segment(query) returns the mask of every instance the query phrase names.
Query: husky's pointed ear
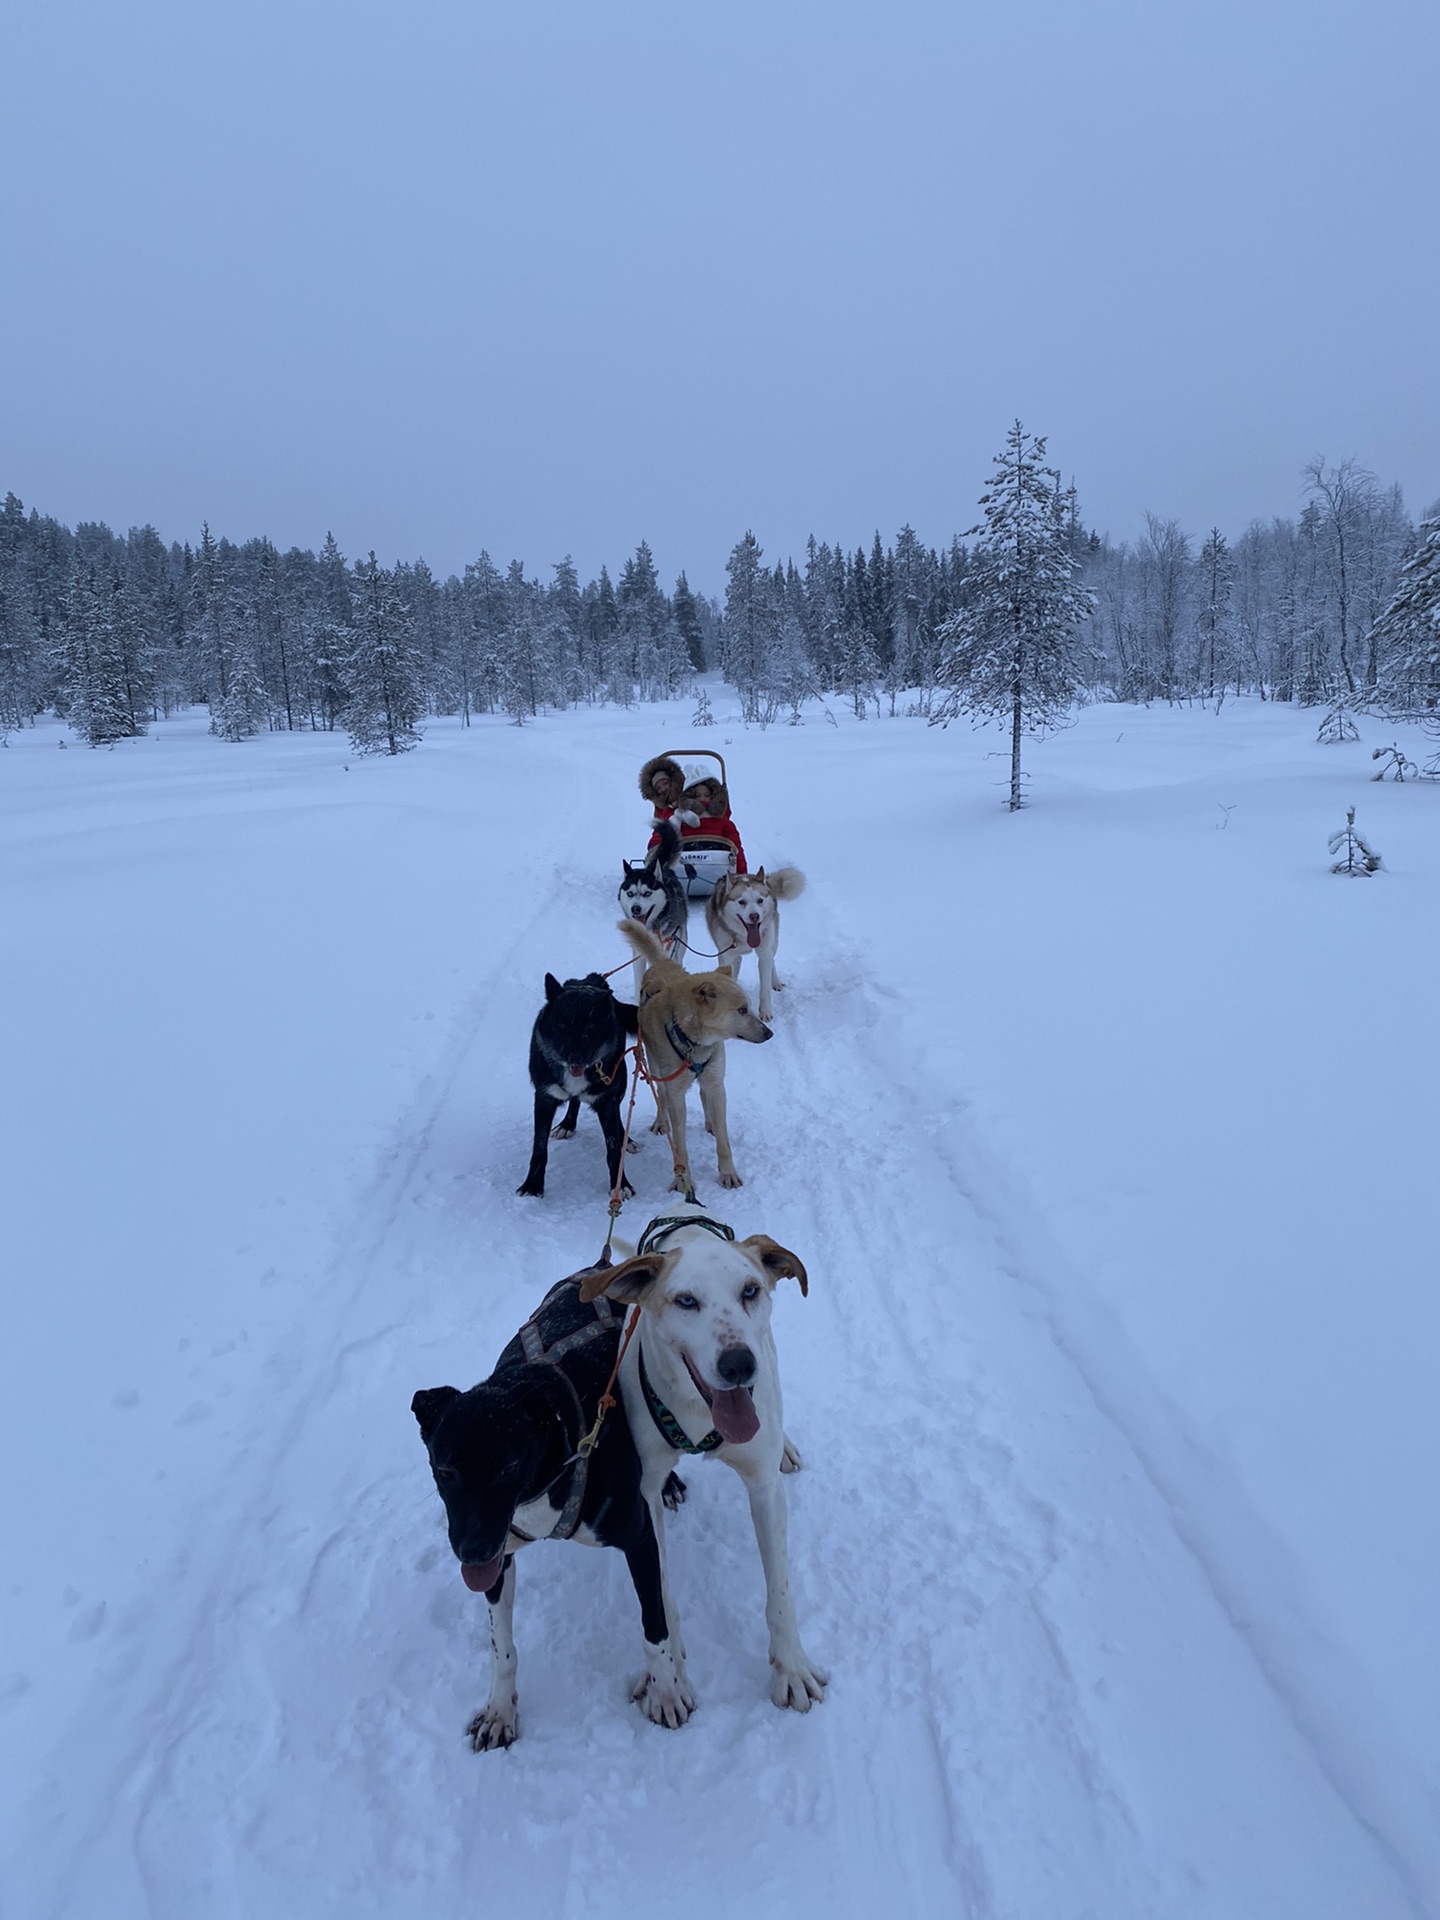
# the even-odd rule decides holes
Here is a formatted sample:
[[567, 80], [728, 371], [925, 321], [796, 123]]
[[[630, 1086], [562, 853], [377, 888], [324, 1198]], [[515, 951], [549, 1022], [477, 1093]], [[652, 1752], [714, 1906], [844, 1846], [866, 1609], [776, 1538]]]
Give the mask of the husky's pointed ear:
[[758, 884], [765, 884], [766, 875], [764, 866], [762, 865], [755, 874], [755, 878]]
[[579, 1291], [580, 1301], [589, 1303], [602, 1294], [624, 1305], [640, 1305], [679, 1256], [678, 1250], [649, 1253], [629, 1259], [613, 1267], [595, 1269], [582, 1280]]
[[562, 994], [563, 990], [561, 984], [552, 974], [547, 972], [545, 979], [545, 991], [547, 1004], [552, 1003]]
[[459, 1395], [459, 1390], [450, 1385], [435, 1388], [418, 1390], [413, 1396], [411, 1406], [420, 1428], [422, 1437], [428, 1443], [443, 1414]]
[[738, 1243], [740, 1248], [751, 1253], [759, 1262], [772, 1284], [782, 1277], [795, 1277], [798, 1281], [803, 1295], [808, 1296], [808, 1276], [803, 1262], [792, 1252], [780, 1245], [770, 1236], [763, 1234], [753, 1234]]
[[638, 1006], [617, 999], [616, 1007], [622, 1030], [631, 1035], [638, 1034]]

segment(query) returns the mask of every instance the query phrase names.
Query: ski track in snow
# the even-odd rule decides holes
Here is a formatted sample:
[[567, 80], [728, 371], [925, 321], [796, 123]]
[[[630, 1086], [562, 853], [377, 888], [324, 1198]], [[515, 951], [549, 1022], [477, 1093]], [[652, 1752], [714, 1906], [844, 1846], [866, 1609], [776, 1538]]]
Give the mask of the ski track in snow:
[[[477, 1380], [549, 1284], [593, 1257], [605, 1232], [603, 1158], [593, 1117], [551, 1151], [547, 1199], [515, 1197], [530, 1138], [523, 1051], [541, 972], [592, 911], [598, 952], [608, 953], [606, 881], [563, 866], [471, 987], [438, 1074], [403, 1121], [287, 1348], [269, 1357], [278, 1428], [256, 1419], [239, 1477], [193, 1518], [165, 1617], [187, 1626], [158, 1646], [135, 1618], [88, 1714], [131, 1730], [122, 1756], [76, 1729], [58, 1744], [26, 1818], [42, 1828], [58, 1802], [89, 1808], [85, 1830], [36, 1853], [13, 1912], [60, 1916], [416, 1915], [499, 1905], [543, 1917], [798, 1913], [994, 1916], [1259, 1915], [1310, 1920], [1426, 1913], [1426, 1893], [1345, 1792], [1344, 1771], [1267, 1668], [1112, 1394], [1064, 1339], [1050, 1310], [1052, 1250], [949, 1088], [932, 1086], [884, 987], [823, 883], [788, 910], [775, 1041], [731, 1048], [727, 1083], [741, 1192], [718, 1190], [709, 1140], [692, 1124], [698, 1192], [721, 1216], [795, 1246], [811, 1272], [811, 1298], [784, 1282], [775, 1317], [789, 1427], [807, 1467], [787, 1481], [795, 1600], [807, 1649], [833, 1676], [829, 1700], [807, 1716], [776, 1713], [767, 1696], [762, 1580], [742, 1488], [728, 1469], [692, 1462], [689, 1501], [669, 1522], [671, 1568], [701, 1709], [681, 1734], [643, 1723], [624, 1693], [640, 1655], [638, 1611], [621, 1556], [542, 1546], [519, 1560], [520, 1742], [505, 1755], [472, 1756], [461, 1736], [487, 1685], [486, 1608], [461, 1586], [408, 1406], [415, 1387]], [[665, 1205], [670, 1162], [641, 1092], [626, 1237]]]

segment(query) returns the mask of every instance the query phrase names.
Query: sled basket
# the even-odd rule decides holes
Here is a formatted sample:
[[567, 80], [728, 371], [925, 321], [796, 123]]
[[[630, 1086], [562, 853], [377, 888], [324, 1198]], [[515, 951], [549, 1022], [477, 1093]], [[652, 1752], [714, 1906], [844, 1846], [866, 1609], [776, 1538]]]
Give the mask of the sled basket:
[[682, 841], [679, 865], [684, 875], [687, 895], [691, 899], [707, 899], [720, 880], [735, 871], [736, 855], [734, 845], [719, 836], [695, 835]]

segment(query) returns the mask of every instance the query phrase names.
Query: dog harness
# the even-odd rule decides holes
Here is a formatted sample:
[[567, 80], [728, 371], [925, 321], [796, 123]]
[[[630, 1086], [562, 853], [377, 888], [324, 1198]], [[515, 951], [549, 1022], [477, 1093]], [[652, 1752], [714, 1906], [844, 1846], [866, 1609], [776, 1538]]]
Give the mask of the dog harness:
[[714, 1049], [698, 1066], [692, 1057], [696, 1043], [686, 1035], [672, 1017], [666, 1020], [664, 1032], [676, 1054], [694, 1075], [698, 1079], [714, 1057]]
[[[638, 1378], [649, 1411], [658, 1430], [673, 1449], [694, 1455], [705, 1455], [726, 1443], [714, 1428], [698, 1443], [691, 1440], [653, 1387], [645, 1366], [642, 1341], [638, 1353]], [[735, 1241], [734, 1230], [726, 1224], [707, 1216], [661, 1216], [651, 1221], [642, 1234], [637, 1247], [637, 1257], [653, 1250], [672, 1233], [683, 1227], [699, 1227], [728, 1242]]]
[[[600, 1338], [616, 1335], [624, 1317], [603, 1293], [590, 1303], [595, 1317], [547, 1346], [540, 1321], [547, 1309], [557, 1305], [590, 1269], [585, 1269], [555, 1284], [517, 1335], [528, 1363], [550, 1365], [564, 1384], [576, 1409], [579, 1435], [586, 1433], [586, 1414], [576, 1387], [559, 1362], [569, 1353]], [[544, 1538], [569, 1541], [577, 1531], [588, 1478], [590, 1454], [577, 1451], [570, 1454], [560, 1469], [536, 1498], [541, 1498], [569, 1467], [575, 1468], [567, 1498], [553, 1529]], [[535, 1540], [511, 1521], [510, 1536], [526, 1545]]]

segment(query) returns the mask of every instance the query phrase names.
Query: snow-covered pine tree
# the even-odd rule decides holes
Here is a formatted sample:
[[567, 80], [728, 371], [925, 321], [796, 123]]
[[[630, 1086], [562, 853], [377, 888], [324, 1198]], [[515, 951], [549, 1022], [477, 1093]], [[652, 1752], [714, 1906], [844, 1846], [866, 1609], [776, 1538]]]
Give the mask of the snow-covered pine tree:
[[236, 742], [254, 737], [266, 725], [269, 705], [259, 661], [259, 639], [253, 606], [248, 604], [242, 593], [228, 587], [221, 602], [220, 641], [224, 691], [218, 701], [212, 701], [210, 731], [223, 739]]
[[553, 568], [554, 577], [548, 592], [545, 614], [549, 638], [549, 651], [556, 679], [553, 696], [558, 704], [569, 706], [583, 701], [587, 693], [583, 656], [584, 609], [577, 571], [569, 554]]
[[727, 582], [724, 629], [724, 674], [740, 695], [743, 720], [759, 720], [766, 659], [776, 626], [772, 580], [762, 563], [762, 548], [749, 530], [733, 549], [727, 563]]
[[522, 562], [515, 560], [509, 564], [504, 587], [502, 624], [496, 638], [496, 673], [500, 705], [518, 727], [539, 713], [542, 696], [536, 649], [535, 584], [526, 580]]
[[1197, 632], [1199, 677], [1207, 702], [1214, 702], [1218, 711], [1233, 673], [1233, 628], [1231, 608], [1233, 564], [1226, 538], [1219, 528], [1213, 526], [1202, 548], [1197, 564]]
[[715, 724], [715, 717], [711, 707], [708, 691], [703, 685], [699, 690], [699, 697], [696, 709], [691, 718], [691, 726], [696, 727], [708, 727]]
[[1377, 661], [1376, 707], [1392, 718], [1418, 719], [1433, 731], [1440, 731], [1440, 506], [1438, 502], [1421, 524], [1415, 549], [1405, 564], [1390, 601], [1375, 624], [1371, 638]]
[[1368, 845], [1354, 824], [1355, 810], [1353, 805], [1347, 809], [1346, 826], [1330, 835], [1328, 843], [1330, 854], [1339, 856], [1329, 871], [1335, 874], [1363, 877], [1378, 871], [1382, 865], [1381, 856]]
[[706, 662], [703, 630], [697, 605], [683, 570], [677, 580], [671, 599], [673, 619], [691, 666], [696, 673], [706, 671]]
[[1027, 434], [1017, 419], [981, 503], [985, 511], [967, 573], [968, 602], [945, 624], [939, 679], [945, 691], [931, 724], [966, 714], [975, 722], [1008, 718], [1011, 738], [1009, 809], [1022, 807], [1021, 744], [1023, 734], [1048, 732], [1064, 723], [1085, 680], [1077, 633], [1093, 612], [1093, 597], [1080, 580], [1071, 532], [1074, 509], [1073, 490], [1062, 491], [1059, 472], [1044, 465], [1045, 440]]
[[103, 581], [77, 545], [66, 611], [63, 650], [63, 687], [68, 716], [74, 729], [94, 747], [145, 732], [143, 695], [136, 683], [139, 675], [139, 635], [119, 579]]
[[411, 636], [408, 611], [397, 594], [392, 576], [379, 566], [373, 549], [366, 563], [357, 568], [354, 586], [355, 609], [353, 645], [349, 663], [350, 700], [346, 718], [356, 753], [386, 752], [396, 755], [419, 744], [418, 722], [424, 710], [422, 663]]

